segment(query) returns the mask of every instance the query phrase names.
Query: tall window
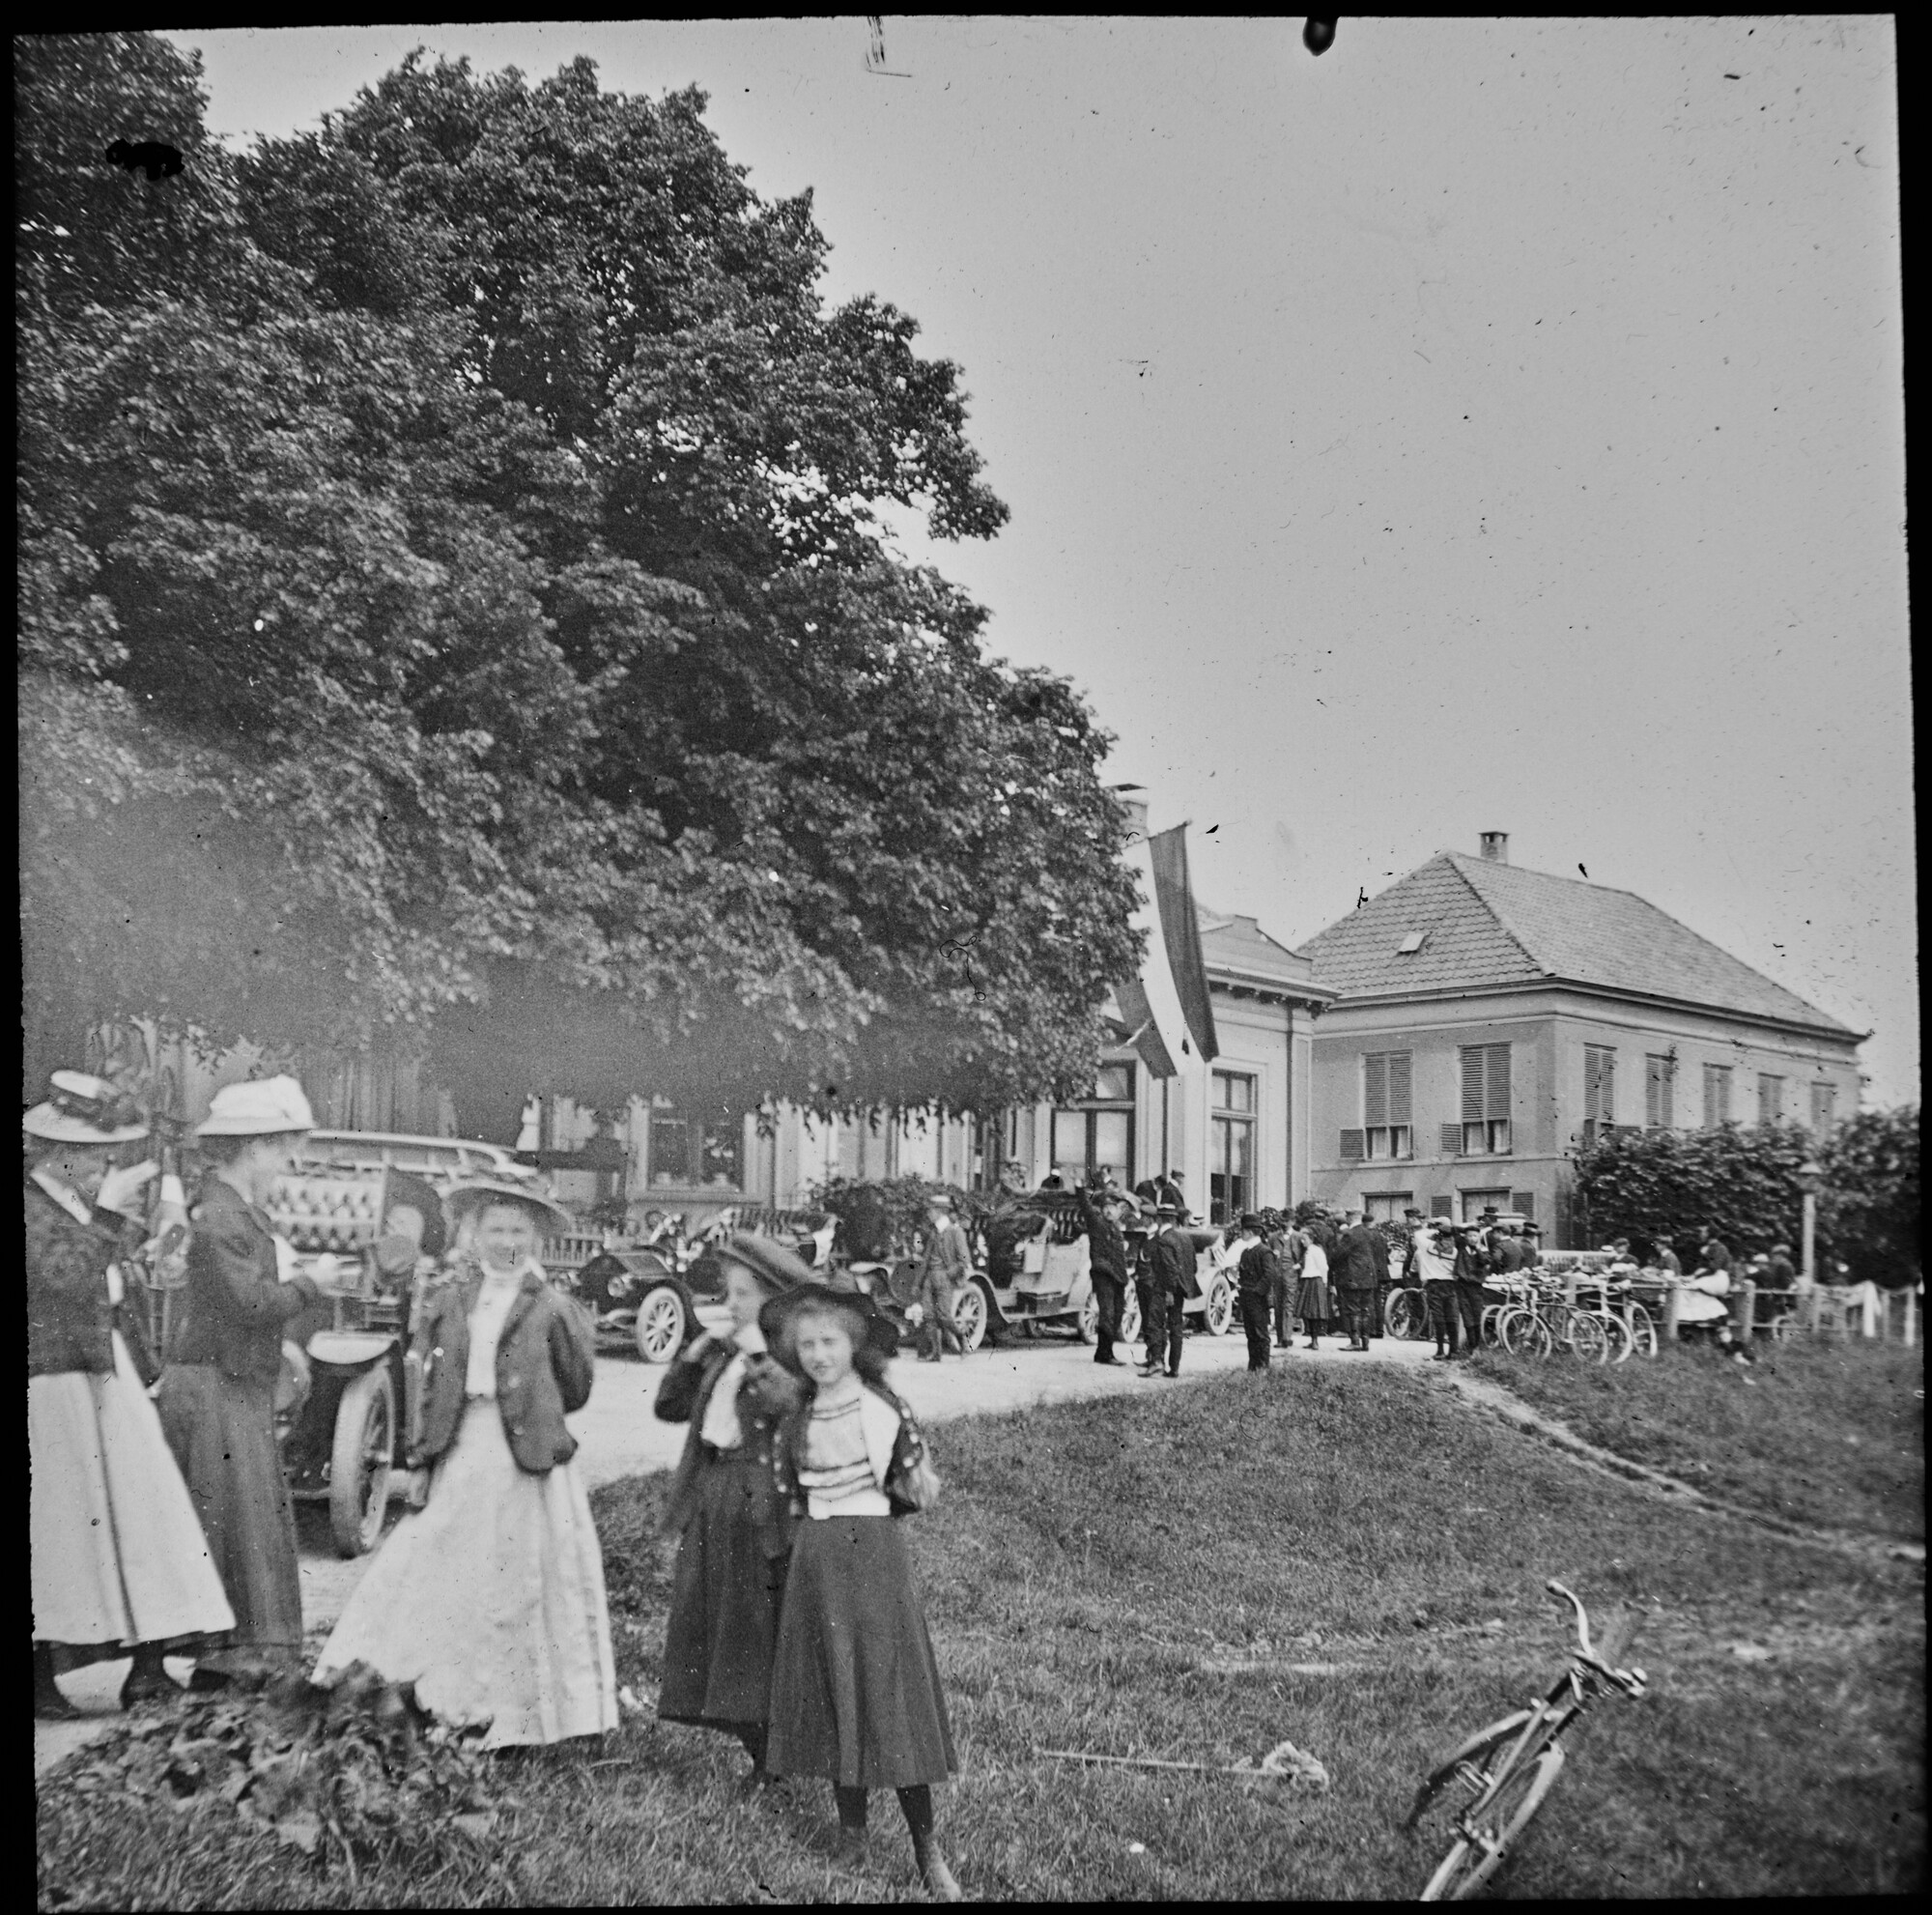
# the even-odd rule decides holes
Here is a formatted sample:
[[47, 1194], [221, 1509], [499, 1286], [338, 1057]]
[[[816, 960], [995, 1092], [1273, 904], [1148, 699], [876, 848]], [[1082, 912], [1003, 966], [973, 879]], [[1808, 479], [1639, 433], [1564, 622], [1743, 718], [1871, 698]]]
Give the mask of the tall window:
[[1406, 1159], [1413, 1157], [1411, 1115], [1411, 1076], [1412, 1053], [1405, 1050], [1363, 1055], [1364, 1156], [1370, 1159]]
[[1084, 1182], [1093, 1170], [1107, 1170], [1122, 1187], [1131, 1184], [1134, 1132], [1134, 1066], [1129, 1063], [1104, 1064], [1098, 1072], [1094, 1097], [1076, 1105], [1056, 1109], [1053, 1116], [1053, 1166], [1069, 1187]]
[[1585, 1044], [1584, 1049], [1584, 1110], [1583, 1142], [1587, 1145], [1597, 1142], [1614, 1124], [1614, 1104], [1616, 1049], [1611, 1045]]
[[1254, 1179], [1255, 1076], [1245, 1073], [1216, 1071], [1211, 1074], [1214, 1107], [1211, 1116], [1209, 1182], [1209, 1222], [1224, 1225], [1253, 1205]]
[[1762, 1127], [1781, 1122], [1784, 1116], [1784, 1092], [1786, 1080], [1782, 1075], [1760, 1073], [1758, 1077], [1758, 1122]]
[[1364, 1213], [1369, 1221], [1378, 1223], [1403, 1223], [1405, 1210], [1414, 1204], [1413, 1191], [1366, 1191], [1362, 1192]]
[[1503, 1043], [1461, 1047], [1462, 1083], [1462, 1155], [1507, 1154], [1511, 1149], [1511, 1044]]
[[1810, 1088], [1810, 1129], [1821, 1139], [1830, 1135], [1835, 1124], [1836, 1088], [1829, 1083], [1813, 1083]]
[[1732, 1121], [1732, 1092], [1733, 1072], [1730, 1067], [1706, 1064], [1703, 1069], [1704, 1124], [1711, 1129]]
[[739, 1115], [724, 1110], [702, 1111], [677, 1106], [663, 1099], [654, 1099], [650, 1117], [648, 1176], [651, 1186], [742, 1188], [743, 1122]]
[[1649, 1129], [1668, 1129], [1674, 1123], [1674, 1084], [1676, 1061], [1672, 1054], [1651, 1054], [1646, 1057], [1645, 1126]]

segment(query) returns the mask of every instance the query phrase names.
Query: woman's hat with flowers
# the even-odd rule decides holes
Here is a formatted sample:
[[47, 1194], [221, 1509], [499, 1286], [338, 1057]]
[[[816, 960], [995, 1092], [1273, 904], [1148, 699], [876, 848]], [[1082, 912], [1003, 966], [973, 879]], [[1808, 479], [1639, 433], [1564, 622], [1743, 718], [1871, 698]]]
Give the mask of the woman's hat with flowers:
[[23, 1113], [23, 1132], [45, 1141], [104, 1147], [147, 1137], [151, 1127], [134, 1097], [106, 1079], [78, 1072], [59, 1071], [51, 1074], [48, 1098]]

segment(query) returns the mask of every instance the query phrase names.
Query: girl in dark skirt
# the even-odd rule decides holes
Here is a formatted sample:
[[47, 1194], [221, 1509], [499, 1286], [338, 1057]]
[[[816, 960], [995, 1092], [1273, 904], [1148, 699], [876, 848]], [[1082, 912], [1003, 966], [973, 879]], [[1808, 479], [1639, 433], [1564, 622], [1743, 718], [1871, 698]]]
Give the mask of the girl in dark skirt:
[[897, 1337], [867, 1296], [814, 1283], [772, 1300], [759, 1319], [774, 1355], [807, 1384], [807, 1400], [781, 1422], [775, 1442], [775, 1476], [802, 1521], [792, 1552], [774, 1664], [767, 1762], [776, 1775], [824, 1776], [834, 1785], [843, 1860], [863, 1856], [870, 1788], [894, 1787], [908, 1824], [921, 1879], [939, 1900], [959, 1901], [962, 1893], [935, 1842], [930, 1786], [957, 1769], [938, 1672], [908, 1554], [893, 1519], [929, 1505], [938, 1489], [920, 1431], [908, 1409], [884, 1384], [885, 1361]]
[[802, 1385], [768, 1357], [758, 1312], [768, 1300], [811, 1278], [808, 1266], [771, 1240], [738, 1234], [724, 1251], [725, 1295], [734, 1327], [728, 1336], [700, 1335], [678, 1355], [660, 1386], [654, 1408], [658, 1419], [690, 1426], [668, 1500], [665, 1528], [679, 1538], [658, 1710], [663, 1720], [713, 1727], [738, 1737], [753, 1758], [747, 1789], [767, 1781], [766, 1745], [772, 1667], [794, 1520], [774, 1474], [773, 1441], [777, 1423], [804, 1398]]
[[1319, 1338], [1329, 1327], [1335, 1313], [1330, 1282], [1327, 1248], [1312, 1232], [1304, 1253], [1296, 1311], [1308, 1333], [1307, 1349], [1319, 1349]]

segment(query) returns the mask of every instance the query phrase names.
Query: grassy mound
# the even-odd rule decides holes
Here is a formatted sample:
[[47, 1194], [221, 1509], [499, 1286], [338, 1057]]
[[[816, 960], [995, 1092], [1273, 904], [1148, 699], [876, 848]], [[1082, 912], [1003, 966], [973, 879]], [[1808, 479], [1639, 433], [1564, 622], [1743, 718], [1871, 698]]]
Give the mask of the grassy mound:
[[[941, 1830], [969, 1896], [1021, 1899], [1412, 1897], [1445, 1844], [1398, 1831], [1416, 1780], [1443, 1746], [1546, 1686], [1559, 1665], [1568, 1624], [1541, 1585], [1557, 1575], [1601, 1613], [1621, 1602], [1644, 1612], [1632, 1656], [1653, 1674], [1645, 1701], [1603, 1703], [1575, 1736], [1569, 1769], [1500, 1889], [1518, 1897], [1910, 1891], [1924, 1852], [1922, 1575], [1905, 1564], [1864, 1563], [1667, 1507], [1586, 1472], [1406, 1370], [1286, 1366], [942, 1428], [934, 1439], [948, 1490], [940, 1509], [909, 1522], [963, 1765], [940, 1801]], [[43, 1905], [84, 1881], [90, 1905], [336, 1906], [918, 1899], [908, 1850], [890, 1797], [875, 1802], [873, 1857], [852, 1874], [832, 1868], [829, 1789], [810, 1783], [790, 1801], [738, 1802], [730, 1786], [744, 1757], [722, 1738], [630, 1714], [604, 1745], [504, 1758], [517, 1795], [470, 1868], [395, 1857], [356, 1877], [219, 1810], [133, 1804], [103, 1815], [54, 1776], [40, 1802]], [[649, 1695], [658, 1677], [670, 1553], [654, 1531], [663, 1479], [612, 1485], [594, 1499], [606, 1551], [620, 1683]], [[1074, 1766], [1041, 1757], [1046, 1747], [1213, 1762], [1256, 1758], [1286, 1738], [1318, 1757], [1333, 1779], [1321, 1795], [1231, 1778]]]
[[1475, 1369], [1604, 1448], [1675, 1474], [1719, 1497], [1804, 1523], [1924, 1540], [1923, 1353], [1892, 1344], [1802, 1338], [1780, 1347], [1760, 1338], [1756, 1362], [1747, 1370], [1712, 1349], [1679, 1349], [1660, 1359], [1602, 1367], [1485, 1351], [1476, 1359]]

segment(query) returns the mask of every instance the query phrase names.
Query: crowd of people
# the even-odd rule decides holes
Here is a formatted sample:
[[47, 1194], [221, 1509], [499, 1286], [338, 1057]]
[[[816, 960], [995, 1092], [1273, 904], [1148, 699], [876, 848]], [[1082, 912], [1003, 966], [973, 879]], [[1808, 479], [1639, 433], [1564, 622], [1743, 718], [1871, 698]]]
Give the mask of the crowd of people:
[[[314, 1120], [298, 1083], [285, 1076], [222, 1088], [194, 1139], [206, 1166], [190, 1215], [183, 1320], [167, 1353], [151, 1352], [129, 1292], [155, 1162], [125, 1162], [150, 1133], [135, 1102], [103, 1079], [63, 1071], [25, 1117], [34, 1701], [41, 1720], [74, 1716], [58, 1676], [80, 1662], [131, 1656], [124, 1707], [179, 1693], [163, 1658], [187, 1659], [192, 1691], [307, 1681], [327, 1689], [363, 1669], [403, 1689], [422, 1713], [497, 1748], [556, 1743], [616, 1728], [617, 1701], [602, 1554], [566, 1417], [590, 1397], [595, 1333], [584, 1307], [547, 1280], [536, 1252], [569, 1218], [528, 1187], [477, 1179], [448, 1194], [452, 1248], [418, 1292], [410, 1345], [422, 1384], [410, 1436], [408, 1502], [305, 1673], [295, 1514], [280, 1460], [273, 1401], [285, 1329], [322, 1297], [266, 1209], [275, 1180], [293, 1170]], [[956, 1757], [919, 1590], [895, 1519], [931, 1505], [939, 1485], [918, 1423], [884, 1380], [896, 1331], [864, 1292], [825, 1279], [768, 1239], [739, 1234], [723, 1246], [730, 1332], [697, 1337], [680, 1354], [657, 1396], [656, 1415], [690, 1429], [666, 1509], [677, 1552], [659, 1713], [728, 1731], [752, 1754], [751, 1788], [782, 1777], [831, 1782], [845, 1854], [864, 1849], [869, 1790], [896, 1791], [923, 1883], [941, 1900], [961, 1898], [935, 1833], [932, 1786], [955, 1772]]]

